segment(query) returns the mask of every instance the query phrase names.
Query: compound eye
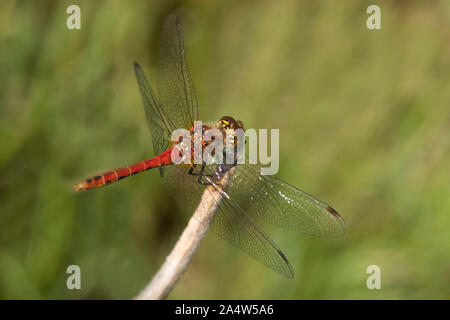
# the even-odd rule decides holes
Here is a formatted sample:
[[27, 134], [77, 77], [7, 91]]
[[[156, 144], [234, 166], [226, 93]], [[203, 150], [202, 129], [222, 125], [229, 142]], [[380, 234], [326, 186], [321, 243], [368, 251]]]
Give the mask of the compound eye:
[[223, 119], [222, 118], [219, 122], [221, 127], [225, 129], [231, 128], [230, 127], [230, 123], [231, 125], [230, 121]]

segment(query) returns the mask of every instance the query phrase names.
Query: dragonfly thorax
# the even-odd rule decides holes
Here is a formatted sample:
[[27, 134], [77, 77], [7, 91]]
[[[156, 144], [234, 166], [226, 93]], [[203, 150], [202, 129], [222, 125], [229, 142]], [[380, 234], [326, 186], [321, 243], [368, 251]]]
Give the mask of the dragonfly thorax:
[[[198, 163], [195, 159], [197, 153], [201, 153], [201, 157], [203, 158], [205, 154], [205, 149], [211, 156], [215, 157], [217, 150], [220, 150], [226, 158], [226, 152], [231, 151], [234, 159], [237, 154], [236, 150], [240, 144], [240, 141], [244, 141], [244, 132], [243, 123], [240, 121], [228, 116], [223, 116], [215, 125], [203, 124], [199, 127], [194, 126], [176, 141], [174, 145], [179, 154], [179, 159], [183, 159], [183, 165], [189, 164]], [[191, 159], [187, 162], [184, 160]]]

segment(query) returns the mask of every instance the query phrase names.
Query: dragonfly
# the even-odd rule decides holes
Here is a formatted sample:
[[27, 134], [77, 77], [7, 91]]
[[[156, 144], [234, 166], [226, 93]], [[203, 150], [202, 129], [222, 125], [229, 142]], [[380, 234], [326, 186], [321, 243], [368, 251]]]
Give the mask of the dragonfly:
[[[218, 201], [215, 215], [209, 228], [221, 237], [240, 249], [259, 262], [287, 278], [293, 278], [294, 271], [287, 257], [263, 230], [256, 223], [257, 219], [304, 234], [325, 237], [335, 237], [344, 235], [346, 228], [344, 221], [337, 211], [327, 204], [287, 183], [275, 175], [261, 175], [261, 165], [248, 163], [216, 164], [175, 164], [171, 154], [180, 141], [172, 141], [171, 136], [175, 129], [184, 128], [193, 132], [194, 123], [198, 118], [198, 105], [193, 83], [186, 60], [180, 19], [174, 15], [169, 15], [166, 20], [163, 27], [157, 67], [157, 94], [153, 90], [139, 64], [135, 61], [134, 69], [152, 139], [153, 148], [156, 155], [150, 159], [117, 169], [104, 172], [86, 179], [74, 186], [75, 191], [89, 190], [105, 186], [122, 179], [157, 167], [165, 185], [186, 211], [194, 212], [205, 192], [218, 191], [220, 197], [213, 197]], [[214, 125], [205, 125], [204, 129], [214, 127], [223, 131], [231, 129], [244, 128], [243, 123], [229, 116], [224, 116]], [[224, 189], [220, 183], [220, 179], [233, 167], [233, 172]]]

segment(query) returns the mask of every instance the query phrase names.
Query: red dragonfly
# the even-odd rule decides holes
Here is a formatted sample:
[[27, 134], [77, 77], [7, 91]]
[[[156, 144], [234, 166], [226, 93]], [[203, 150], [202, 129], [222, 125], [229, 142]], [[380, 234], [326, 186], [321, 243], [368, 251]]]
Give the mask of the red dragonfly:
[[[175, 129], [184, 128], [193, 131], [194, 121], [198, 119], [198, 107], [193, 85], [186, 61], [180, 21], [176, 16], [170, 15], [165, 22], [161, 42], [158, 64], [158, 97], [153, 91], [140, 66], [135, 61], [134, 69], [144, 106], [146, 116], [151, 132], [154, 151], [156, 156], [132, 165], [98, 174], [85, 180], [74, 186], [75, 191], [88, 190], [104, 186], [135, 174], [158, 167], [164, 182], [170, 192], [188, 212], [193, 213], [208, 185], [219, 189], [219, 180], [232, 166], [234, 171], [225, 189], [220, 191], [220, 198], [216, 214], [211, 224], [210, 228], [220, 236], [233, 244], [261, 263], [288, 278], [292, 278], [294, 274], [293, 269], [287, 258], [267, 234], [255, 224], [254, 218], [261, 218], [270, 223], [302, 233], [317, 236], [342, 236], [345, 232], [345, 223], [338, 213], [327, 204], [294, 187], [275, 176], [261, 175], [259, 165], [250, 164], [174, 165], [171, 156], [172, 150], [177, 143], [171, 142], [171, 134]], [[243, 128], [243, 123], [230, 117], [222, 117], [215, 127], [221, 130]]]

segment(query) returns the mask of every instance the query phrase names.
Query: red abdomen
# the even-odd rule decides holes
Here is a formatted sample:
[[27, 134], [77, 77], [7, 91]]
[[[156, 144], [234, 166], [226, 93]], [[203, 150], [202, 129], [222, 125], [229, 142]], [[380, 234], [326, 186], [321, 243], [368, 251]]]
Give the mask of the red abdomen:
[[110, 171], [105, 172], [91, 177], [84, 180], [73, 187], [74, 191], [80, 191], [87, 190], [104, 186], [130, 176], [153, 168], [160, 167], [173, 164], [171, 159], [171, 155], [172, 147], [162, 153], [150, 159], [146, 160], [140, 162], [135, 164]]

